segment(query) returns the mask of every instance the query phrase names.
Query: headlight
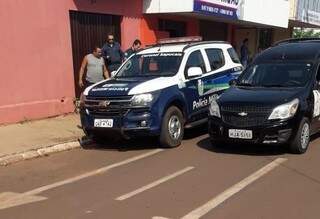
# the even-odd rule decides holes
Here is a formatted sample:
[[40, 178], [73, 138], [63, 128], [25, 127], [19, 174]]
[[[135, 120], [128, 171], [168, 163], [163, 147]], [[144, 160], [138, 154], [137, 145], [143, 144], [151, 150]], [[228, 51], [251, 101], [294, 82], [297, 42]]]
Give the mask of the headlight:
[[214, 100], [213, 100], [210, 105], [209, 110], [211, 116], [215, 116], [216, 117], [221, 118], [220, 109], [218, 103]]
[[290, 102], [279, 106], [273, 109], [273, 111], [270, 116], [269, 119], [269, 120], [282, 119], [288, 119], [292, 117], [296, 114], [299, 104], [299, 99], [294, 99], [294, 100]]
[[135, 106], [146, 106], [148, 105], [153, 101], [154, 97], [153, 95], [149, 93], [150, 94], [143, 94], [135, 95], [132, 100], [132, 105]]

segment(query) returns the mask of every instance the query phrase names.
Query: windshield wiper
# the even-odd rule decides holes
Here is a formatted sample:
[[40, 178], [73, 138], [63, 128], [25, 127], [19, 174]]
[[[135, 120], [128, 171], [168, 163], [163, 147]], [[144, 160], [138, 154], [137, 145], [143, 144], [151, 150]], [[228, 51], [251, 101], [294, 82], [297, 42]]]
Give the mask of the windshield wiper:
[[238, 83], [235, 85], [240, 86], [246, 86], [250, 87], [254, 85], [253, 84], [244, 82], [240, 83]]
[[263, 87], [288, 87], [283, 85], [277, 84], [271, 84], [269, 85], [260, 85]]

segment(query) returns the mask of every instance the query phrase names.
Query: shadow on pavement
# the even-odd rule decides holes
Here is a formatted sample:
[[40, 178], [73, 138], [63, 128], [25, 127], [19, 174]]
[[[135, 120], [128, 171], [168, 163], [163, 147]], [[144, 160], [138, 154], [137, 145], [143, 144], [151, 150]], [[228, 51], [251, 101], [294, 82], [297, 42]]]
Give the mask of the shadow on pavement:
[[131, 151], [138, 150], [155, 149], [160, 148], [160, 146], [156, 138], [139, 138], [127, 140], [119, 138], [115, 138], [109, 139], [105, 138], [101, 138], [101, 139], [93, 141], [92, 143], [82, 145], [82, 148], [86, 150], [98, 150], [119, 151]]
[[287, 147], [284, 145], [278, 145], [280, 146], [274, 145], [263, 145], [241, 144], [236, 144], [238, 143], [228, 144], [226, 143], [218, 145], [212, 145], [209, 138], [205, 138], [198, 142], [197, 145], [201, 148], [212, 152], [226, 154], [237, 154], [241, 155], [258, 156], [267, 156], [282, 155], [288, 153]]
[[318, 133], [311, 136], [311, 143], [314, 141], [318, 140], [319, 138], [320, 140], [320, 133]]
[[189, 129], [185, 129], [184, 140], [189, 140], [194, 138], [199, 137], [203, 135], [208, 134], [208, 125], [206, 124], [192, 128]]
[[[100, 150], [121, 151], [131, 151], [138, 150], [155, 149], [162, 148], [159, 142], [157, 137], [143, 137], [131, 139], [128, 140], [119, 138], [115, 135], [109, 138], [101, 137], [92, 141], [87, 138], [88, 137], [83, 137], [80, 142], [83, 142], [82, 148], [86, 150]], [[203, 125], [196, 128], [189, 129], [185, 130], [184, 140], [188, 140], [207, 134], [207, 125]]]

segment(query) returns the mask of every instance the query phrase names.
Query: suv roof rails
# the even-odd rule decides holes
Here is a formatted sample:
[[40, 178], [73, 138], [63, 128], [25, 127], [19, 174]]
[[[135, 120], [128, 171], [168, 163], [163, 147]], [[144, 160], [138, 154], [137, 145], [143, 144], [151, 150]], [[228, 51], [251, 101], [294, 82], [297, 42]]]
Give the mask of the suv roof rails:
[[311, 41], [315, 41], [320, 42], [320, 38], [289, 38], [291, 39], [282, 40], [275, 43], [274, 45], [278, 45], [288, 43], [304, 42]]
[[229, 44], [228, 42], [224, 41], [201, 41], [203, 42], [195, 43], [191, 43], [187, 45], [183, 48], [183, 52], [184, 51], [189, 48], [195, 46], [199, 46], [208, 44], [212, 43], [219, 44], [217, 43], [224, 44]]
[[210, 44], [229, 44], [229, 42], [223, 41], [201, 41], [203, 42], [191, 43], [189, 44], [184, 47], [183, 51], [184, 51], [189, 48], [195, 46]]
[[213, 43], [219, 44], [217, 43], [224, 44], [229, 44], [228, 42], [224, 41], [202, 41], [202, 37], [200, 36], [192, 36], [190, 37], [183, 37], [171, 38], [167, 38], [159, 40], [156, 44], [151, 45], [147, 45], [146, 48], [147, 49], [164, 46], [171, 45], [175, 45], [188, 44], [183, 48], [183, 52], [184, 51], [189, 48], [195, 46], [203, 45]]
[[157, 40], [157, 43], [151, 45], [147, 45], [147, 49], [148, 48], [160, 47], [166, 45], [173, 45], [186, 44], [196, 42], [200, 42], [202, 41], [202, 37], [200, 36], [191, 36], [189, 37], [183, 37], [169, 38], [165, 38]]

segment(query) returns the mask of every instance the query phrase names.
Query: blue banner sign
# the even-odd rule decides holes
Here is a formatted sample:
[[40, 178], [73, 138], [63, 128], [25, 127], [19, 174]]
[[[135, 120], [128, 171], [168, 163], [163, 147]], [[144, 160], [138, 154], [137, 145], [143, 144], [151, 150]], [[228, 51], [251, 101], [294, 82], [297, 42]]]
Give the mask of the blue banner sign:
[[213, 15], [221, 17], [235, 20], [239, 19], [240, 15], [240, 1], [242, 0], [194, 0], [194, 11], [200, 13], [209, 15]]

